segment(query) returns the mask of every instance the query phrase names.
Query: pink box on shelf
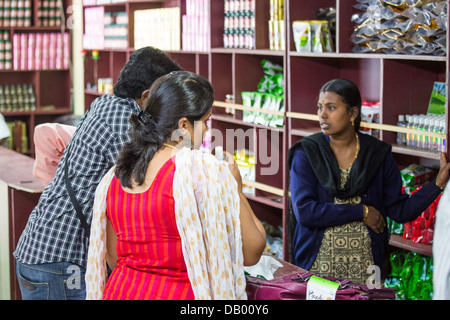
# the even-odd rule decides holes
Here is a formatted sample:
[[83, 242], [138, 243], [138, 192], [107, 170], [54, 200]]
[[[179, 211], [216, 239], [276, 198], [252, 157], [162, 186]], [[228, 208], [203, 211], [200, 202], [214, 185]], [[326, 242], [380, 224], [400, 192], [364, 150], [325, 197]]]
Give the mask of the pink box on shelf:
[[36, 35], [35, 50], [34, 54], [35, 68], [36, 69], [38, 70], [42, 68], [41, 51], [42, 53], [42, 35], [41, 33], [37, 33]]
[[49, 68], [49, 60], [48, 62], [49, 56], [49, 50], [47, 49], [49, 46], [49, 38], [50, 38], [48, 33], [44, 33], [43, 35], [42, 33], [42, 46], [41, 57], [42, 69], [45, 70]]
[[69, 33], [65, 32], [63, 36], [63, 67], [64, 69], [68, 69], [69, 68], [70, 58], [70, 44]]
[[56, 49], [55, 64], [55, 68], [58, 69], [62, 69], [63, 61], [63, 37], [61, 33], [57, 33], [59, 34], [56, 34]]
[[27, 68], [27, 35], [26, 33], [22, 33], [21, 35], [20, 33], [20, 52], [19, 69], [22, 70], [26, 70]]
[[34, 70], [35, 68], [35, 62], [34, 58], [35, 52], [35, 44], [36, 34], [34, 33], [29, 33], [28, 36], [28, 51], [27, 58], [28, 70]]
[[20, 66], [19, 64], [20, 54], [20, 35], [18, 34], [14, 34], [13, 37], [13, 69], [15, 70], [19, 70]]
[[51, 69], [55, 69], [56, 67], [56, 60], [55, 62], [56, 54], [56, 35], [55, 33], [51, 33], [47, 36], [49, 36], [48, 63], [48, 68]]

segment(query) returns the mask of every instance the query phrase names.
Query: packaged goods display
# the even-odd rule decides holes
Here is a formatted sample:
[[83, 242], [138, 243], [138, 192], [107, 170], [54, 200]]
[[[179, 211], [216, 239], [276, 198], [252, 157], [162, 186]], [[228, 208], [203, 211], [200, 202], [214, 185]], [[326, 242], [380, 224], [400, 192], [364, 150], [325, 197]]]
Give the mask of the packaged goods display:
[[317, 53], [328, 52], [335, 52], [335, 47], [334, 43], [335, 39], [335, 27], [336, 19], [335, 17], [336, 13], [334, 8], [322, 8], [317, 10], [317, 20], [299, 20], [292, 23], [293, 36], [295, 47], [297, 52], [313, 52]]
[[445, 151], [446, 145], [446, 140], [438, 137], [431, 136], [427, 133], [439, 133], [446, 134], [446, 126], [445, 115], [431, 114], [415, 114], [411, 115], [398, 115], [399, 119], [405, 119], [397, 124], [399, 126], [423, 131], [423, 134], [415, 132], [413, 133], [398, 133], [397, 144], [405, 145], [409, 147], [414, 147], [434, 151]]
[[[258, 88], [256, 92], [246, 91], [241, 92], [242, 101], [242, 105], [259, 109], [284, 112], [284, 103], [283, 99], [284, 95], [284, 79], [282, 66], [273, 63], [263, 58], [261, 65], [262, 64], [264, 75], [258, 84]], [[250, 110], [243, 110], [243, 121], [245, 122], [274, 127], [284, 127], [284, 116], [270, 113], [261, 112], [257, 112]]]
[[285, 46], [284, 13], [284, 0], [270, 0], [270, 18], [268, 22], [269, 38], [269, 50], [285, 50]]
[[186, 13], [182, 17], [182, 49], [186, 51], [207, 51], [210, 47], [210, 32], [209, 23], [210, 19], [209, 0], [186, 0]]
[[163, 8], [139, 10], [134, 11], [134, 48], [137, 49], [147, 46], [153, 46], [163, 50], [180, 50], [181, 46], [181, 38], [180, 7], [171, 7], [169, 8]]
[[223, 38], [224, 48], [236, 48], [255, 49], [255, 0], [224, 0], [224, 31]]
[[[361, 121], [363, 121], [369, 123], [380, 123], [380, 102], [376, 101], [370, 101], [364, 100], [362, 101], [361, 112]], [[380, 130], [363, 127], [361, 127], [359, 131], [362, 133], [371, 135], [377, 138], [379, 138], [379, 131]]]
[[113, 79], [111, 78], [100, 78], [98, 79], [97, 90], [98, 92], [104, 94], [113, 94]]
[[[434, 230], [436, 215], [437, 207], [438, 207], [441, 196], [440, 194], [435, 201], [415, 220], [404, 224], [403, 238], [410, 239], [416, 243], [433, 244]], [[414, 190], [410, 191], [412, 194], [420, 190], [421, 186], [417, 186]]]
[[71, 52], [70, 47], [69, 35], [66, 31], [65, 33], [15, 33], [13, 36], [13, 70], [48, 70], [67, 69], [69, 66], [69, 61]]
[[28, 143], [27, 128], [26, 123], [20, 120], [16, 120], [12, 121], [8, 121], [7, 124], [10, 130], [11, 134], [8, 140], [8, 148], [15, 151], [20, 153], [24, 153], [28, 151], [29, 147]]
[[407, 54], [414, 55], [425, 54], [442, 56], [446, 55], [446, 49], [447, 1], [426, 1], [410, 0], [406, 1], [368, 0], [358, 0], [355, 7], [362, 12], [353, 15], [352, 20], [355, 24], [354, 30], [351, 40], [354, 44], [353, 52], [360, 53], [368, 53]]
[[384, 287], [395, 289], [396, 300], [432, 300], [433, 296], [433, 258], [412, 252], [406, 252], [401, 250], [401, 251], [392, 252], [389, 257], [391, 269], [391, 272], [384, 282]]
[[[58, 27], [62, 25], [64, 22], [63, 18], [64, 16], [59, 0], [37, 0], [37, 8], [38, 26]], [[25, 18], [25, 15], [28, 14], [25, 9], [25, 11], [23, 14], [23, 18]], [[17, 3], [21, 3], [23, 1], [18, 0]], [[24, 4], [27, 0], [23, 0]], [[18, 16], [18, 20], [22, 17]], [[28, 0], [29, 3], [32, 0]], [[20, 14], [20, 11], [17, 12]]]
[[[246, 149], [241, 149], [235, 151], [234, 155], [236, 163], [240, 172], [242, 179], [251, 182], [255, 182], [255, 158], [254, 153]], [[242, 190], [245, 194], [255, 196], [255, 187], [244, 184]]]
[[126, 12], [104, 12], [104, 49], [126, 49], [128, 46], [128, 17]]
[[11, 42], [9, 30], [0, 30], [0, 70], [4, 70], [11, 69], [12, 65], [12, 44]]
[[25, 111], [30, 111], [36, 109], [36, 99], [34, 91], [32, 84], [7, 84], [3, 85], [0, 85], [0, 111], [4, 112]]
[[445, 111], [446, 109], [445, 105], [446, 101], [446, 84], [445, 82], [435, 81], [433, 85], [433, 88], [430, 99], [427, 113], [434, 114], [440, 114], [445, 115]]
[[[31, 19], [33, 10], [32, 5], [32, 0], [0, 0], [0, 27], [27, 27], [31, 26], [32, 19]], [[38, 11], [39, 23], [60, 23], [60, 11], [54, 11], [56, 0], [46, 1], [45, 5], [39, 0], [39, 6]], [[41, 15], [45, 10], [45, 18]], [[50, 13], [52, 13], [51, 19], [50, 17]], [[50, 26], [50, 24], [44, 26]]]
[[[387, 222], [389, 233], [396, 234], [402, 235], [403, 238], [410, 239], [416, 243], [432, 244], [433, 240], [436, 212], [441, 196], [440, 194], [427, 209], [415, 220], [404, 224], [395, 222], [395, 221], [389, 218]], [[434, 170], [415, 164], [413, 164], [401, 170], [402, 184], [402, 192], [409, 195], [412, 195], [425, 185], [433, 180], [434, 176]]]
[[104, 18], [105, 14], [104, 7], [100, 6], [101, 7], [92, 7], [84, 8], [84, 29], [85, 31], [83, 35], [83, 48], [88, 49], [104, 49]]
[[327, 21], [323, 20], [308, 20], [306, 21], [293, 21], [293, 34], [295, 46], [297, 52], [313, 52], [317, 53], [326, 52], [333, 52], [330, 39], [330, 34]]
[[329, 40], [329, 43], [325, 43], [325, 47], [331, 47], [331, 51], [334, 52], [336, 51], [336, 9], [332, 7], [324, 7], [326, 8], [321, 8], [317, 9], [316, 14], [316, 19], [319, 20], [326, 20], [327, 22], [327, 30], [324, 29], [324, 31], [328, 32], [328, 38], [325, 34], [324, 39], [325, 40]]
[[423, 166], [415, 164], [412, 164], [407, 167], [401, 170], [402, 184], [405, 187], [416, 187], [428, 183], [433, 179], [434, 175], [433, 170]]

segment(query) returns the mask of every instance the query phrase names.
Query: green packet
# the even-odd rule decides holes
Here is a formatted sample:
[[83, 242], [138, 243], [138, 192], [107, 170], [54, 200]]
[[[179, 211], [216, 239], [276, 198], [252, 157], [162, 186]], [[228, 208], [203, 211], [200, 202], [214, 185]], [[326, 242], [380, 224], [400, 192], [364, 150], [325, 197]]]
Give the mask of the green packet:
[[266, 59], [264, 59], [261, 61], [261, 65], [263, 69], [263, 72], [267, 75], [273, 75], [282, 74], [283, 72], [283, 67], [270, 61]]
[[[284, 102], [283, 97], [274, 94], [257, 92], [241, 91], [242, 103], [245, 106], [252, 107], [256, 109], [276, 111], [284, 112]], [[280, 115], [275, 115], [270, 113], [262, 112], [257, 112], [249, 110], [243, 110], [243, 121], [249, 123], [253, 123], [265, 126], [278, 127], [284, 127], [284, 116]]]
[[[242, 91], [241, 93], [242, 101], [243, 106], [249, 107], [253, 107], [254, 103], [255, 96], [255, 92], [246, 91]], [[253, 111], [245, 110], [243, 110], [243, 121], [248, 123], [252, 123], [254, 121], [255, 115]]]
[[401, 170], [401, 174], [403, 186], [410, 186], [410, 187], [423, 184], [432, 180], [434, 174], [432, 170], [423, 166], [415, 164], [411, 164], [411, 165]]

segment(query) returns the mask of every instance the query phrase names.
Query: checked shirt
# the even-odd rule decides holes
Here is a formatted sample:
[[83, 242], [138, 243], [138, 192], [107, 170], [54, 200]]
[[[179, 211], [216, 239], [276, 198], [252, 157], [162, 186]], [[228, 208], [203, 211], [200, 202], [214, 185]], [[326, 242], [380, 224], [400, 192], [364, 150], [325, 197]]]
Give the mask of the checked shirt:
[[64, 168], [69, 152], [69, 160], [68, 175], [76, 197], [89, 225], [92, 218], [92, 211], [95, 192], [97, 186], [103, 177], [114, 163], [122, 145], [129, 140], [128, 131], [130, 127], [129, 118], [132, 113], [139, 113], [140, 109], [135, 100], [111, 95], [106, 95], [96, 99], [83, 117], [65, 151], [58, 166], [55, 177], [43, 192], [37, 205], [31, 213], [25, 228], [19, 240], [14, 256], [19, 262], [27, 264], [36, 264], [62, 262], [70, 262], [86, 268], [87, 250], [89, 242], [87, 237], [73, 206], [66, 188], [64, 177]]

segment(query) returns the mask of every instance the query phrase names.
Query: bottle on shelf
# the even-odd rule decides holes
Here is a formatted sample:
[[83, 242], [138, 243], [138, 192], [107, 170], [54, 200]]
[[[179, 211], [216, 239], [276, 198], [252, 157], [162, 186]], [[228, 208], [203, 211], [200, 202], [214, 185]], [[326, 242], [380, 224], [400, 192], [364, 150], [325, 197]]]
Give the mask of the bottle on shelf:
[[[406, 143], [406, 134], [401, 132], [398, 132], [397, 135], [397, 144], [401, 145], [405, 145]], [[405, 116], [403, 115], [398, 115], [398, 119], [397, 126], [402, 127], [406, 127]]]
[[[406, 118], [405, 124], [405, 128], [410, 128], [411, 124], [411, 115], [405, 115], [405, 120]], [[409, 145], [410, 141], [410, 133], [405, 133], [405, 145]]]
[[[445, 119], [441, 120], [440, 121], [440, 133], [446, 134], [446, 124]], [[440, 151], [445, 152], [446, 150], [446, 138], [442, 139], [440, 146]]]
[[[419, 133], [418, 132], [404, 134], [404, 141], [400, 131], [397, 135], [397, 144], [403, 144], [409, 147], [414, 147], [426, 150], [435, 151], [440, 151], [445, 150], [445, 141], [438, 137], [433, 137], [428, 133], [439, 133], [444, 134], [446, 133], [445, 124], [445, 119], [443, 115], [435, 114], [421, 114], [419, 115], [416, 114], [412, 115], [399, 115], [398, 118], [397, 126], [405, 127], [409, 129], [413, 129], [423, 131]], [[402, 120], [406, 118], [405, 122]]]

